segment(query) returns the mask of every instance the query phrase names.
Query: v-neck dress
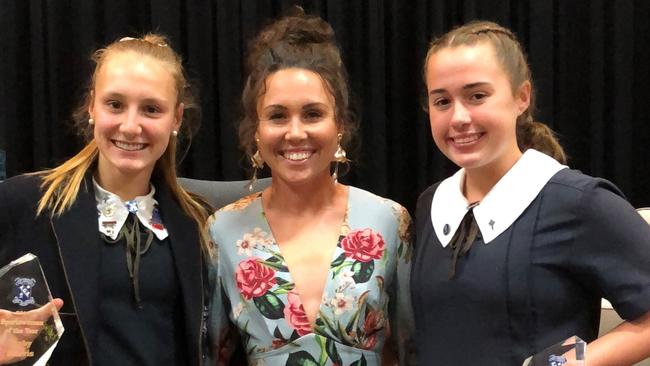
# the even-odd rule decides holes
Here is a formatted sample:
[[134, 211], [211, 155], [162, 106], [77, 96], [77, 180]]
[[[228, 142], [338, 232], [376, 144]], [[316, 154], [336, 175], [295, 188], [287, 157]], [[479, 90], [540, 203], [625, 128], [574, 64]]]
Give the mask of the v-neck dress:
[[[223, 291], [215, 291], [212, 313], [218, 315], [225, 312], [217, 307], [223, 303], [230, 320], [240, 332], [250, 365], [379, 365], [390, 322], [391, 340], [395, 340], [403, 364], [413, 357], [406, 354], [413, 349], [410, 341], [413, 327], [408, 286], [409, 280], [411, 249], [409, 236], [410, 216], [404, 208], [394, 202], [354, 187], [349, 187], [347, 212], [332, 259], [315, 326], [310, 325], [288, 268], [263, 213], [261, 193], [246, 197], [220, 210], [211, 217], [208, 223], [211, 238], [217, 249], [218, 274]], [[223, 324], [217, 319], [212, 319], [212, 339], [222, 339]]]

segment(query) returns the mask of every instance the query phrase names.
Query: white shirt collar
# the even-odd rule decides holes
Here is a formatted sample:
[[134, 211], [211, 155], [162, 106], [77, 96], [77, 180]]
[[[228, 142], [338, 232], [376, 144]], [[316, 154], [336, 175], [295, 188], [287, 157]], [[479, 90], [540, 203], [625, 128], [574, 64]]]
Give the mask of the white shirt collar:
[[168, 232], [162, 222], [159, 210], [157, 206], [157, 202], [153, 197], [155, 193], [155, 187], [150, 184], [150, 192], [144, 196], [138, 196], [129, 201], [123, 201], [116, 195], [104, 189], [93, 179], [98, 217], [98, 227], [100, 232], [114, 240], [116, 239], [130, 212], [128, 206], [135, 212], [141, 224], [151, 230], [159, 240], [163, 240], [168, 236]]
[[[536, 150], [528, 149], [511, 169], [503, 176], [478, 205], [474, 207], [473, 213], [485, 243], [489, 243], [506, 230], [523, 212], [535, 198], [551, 177], [566, 166], [561, 164], [554, 159]], [[431, 207], [431, 219], [435, 233], [443, 247], [447, 246], [454, 235], [467, 211], [469, 204], [462, 192], [465, 170], [461, 169], [453, 175], [440, 183], [433, 197]]]

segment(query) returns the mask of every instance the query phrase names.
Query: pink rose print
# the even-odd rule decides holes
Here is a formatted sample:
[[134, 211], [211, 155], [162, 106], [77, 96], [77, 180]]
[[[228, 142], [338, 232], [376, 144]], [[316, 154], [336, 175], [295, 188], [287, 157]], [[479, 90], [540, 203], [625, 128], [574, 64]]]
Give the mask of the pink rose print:
[[382, 328], [384, 323], [384, 318], [382, 312], [375, 310], [369, 310], [366, 316], [363, 328], [365, 334], [370, 334]]
[[276, 284], [275, 271], [259, 262], [254, 258], [250, 258], [240, 262], [235, 274], [235, 278], [237, 286], [244, 298], [248, 300], [261, 296]]
[[371, 229], [367, 228], [366, 229], [354, 230], [341, 240], [341, 246], [347, 257], [363, 262], [369, 262], [374, 259], [381, 259], [385, 246], [385, 242], [379, 233], [375, 233]]
[[312, 332], [311, 326], [301, 302], [297, 293], [293, 292], [288, 292], [287, 296], [288, 302], [284, 308], [284, 315], [290, 325], [295, 329], [299, 336], [303, 336]]

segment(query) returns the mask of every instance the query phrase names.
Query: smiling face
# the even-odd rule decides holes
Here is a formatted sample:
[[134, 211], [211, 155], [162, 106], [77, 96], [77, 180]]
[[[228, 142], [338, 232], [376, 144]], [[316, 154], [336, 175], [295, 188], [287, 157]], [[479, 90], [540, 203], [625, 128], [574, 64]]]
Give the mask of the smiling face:
[[139, 176], [148, 181], [156, 163], [168, 147], [173, 130], [179, 130], [183, 108], [182, 104], [177, 105], [177, 91], [173, 77], [163, 62], [132, 52], [117, 52], [106, 59], [96, 75], [93, 91], [93, 99], [89, 109], [89, 115], [95, 120], [94, 137], [99, 151], [98, 172], [100, 181], [109, 179], [133, 179]]
[[468, 170], [479, 169], [487, 169], [504, 174], [521, 156], [516, 137], [516, 119], [528, 107], [530, 100], [530, 84], [527, 80], [513, 93], [508, 76], [496, 59], [493, 47], [484, 41], [470, 46], [460, 46], [444, 48], [431, 55], [427, 64], [426, 75], [429, 115], [433, 138], [440, 151], [457, 165]]
[[338, 128], [334, 115], [334, 99], [317, 73], [304, 69], [290, 68], [280, 70], [267, 77], [264, 94], [259, 97], [257, 109], [259, 120], [256, 136], [258, 149], [263, 159], [270, 167], [274, 180], [278, 179], [290, 184], [299, 184], [320, 179], [330, 179], [330, 165], [337, 147]]

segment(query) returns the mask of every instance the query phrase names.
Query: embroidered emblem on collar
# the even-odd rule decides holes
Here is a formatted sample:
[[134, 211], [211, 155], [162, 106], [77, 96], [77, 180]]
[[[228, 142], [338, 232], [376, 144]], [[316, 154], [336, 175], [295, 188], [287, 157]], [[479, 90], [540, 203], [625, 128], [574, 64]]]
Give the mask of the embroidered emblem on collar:
[[150, 220], [150, 225], [155, 228], [159, 230], [163, 230], [165, 229], [161, 219], [159, 210], [157, 206], [157, 205], [153, 207], [152, 216]]
[[106, 204], [102, 209], [101, 214], [105, 215], [105, 216], [109, 217], [113, 216], [114, 212], [114, 204]]
[[489, 224], [489, 225], [492, 229], [493, 231], [494, 229], [494, 227], [495, 221], [491, 219], [488, 224]]
[[36, 281], [34, 278], [28, 278], [18, 277], [14, 280], [15, 288], [15, 295], [12, 302], [19, 305], [23, 307], [28, 305], [35, 304], [35, 300], [32, 295], [32, 290], [35, 285]]
[[109, 238], [115, 240], [126, 221], [127, 217], [132, 214], [136, 216], [141, 224], [152, 231], [160, 241], [168, 237], [168, 233], [162, 221], [160, 210], [154, 197], [156, 191], [154, 186], [150, 184], [150, 193], [144, 196], [139, 196], [127, 201], [123, 201], [116, 195], [104, 189], [93, 179], [98, 216], [98, 230]]
[[127, 209], [130, 213], [136, 213], [138, 210], [138, 204], [136, 200], [130, 200], [125, 202], [125, 205]]
[[104, 234], [110, 237], [111, 237], [115, 235], [115, 227], [117, 223], [116, 221], [100, 221], [100, 225], [104, 228], [104, 231], [100, 230], [100, 231], [106, 233]]

